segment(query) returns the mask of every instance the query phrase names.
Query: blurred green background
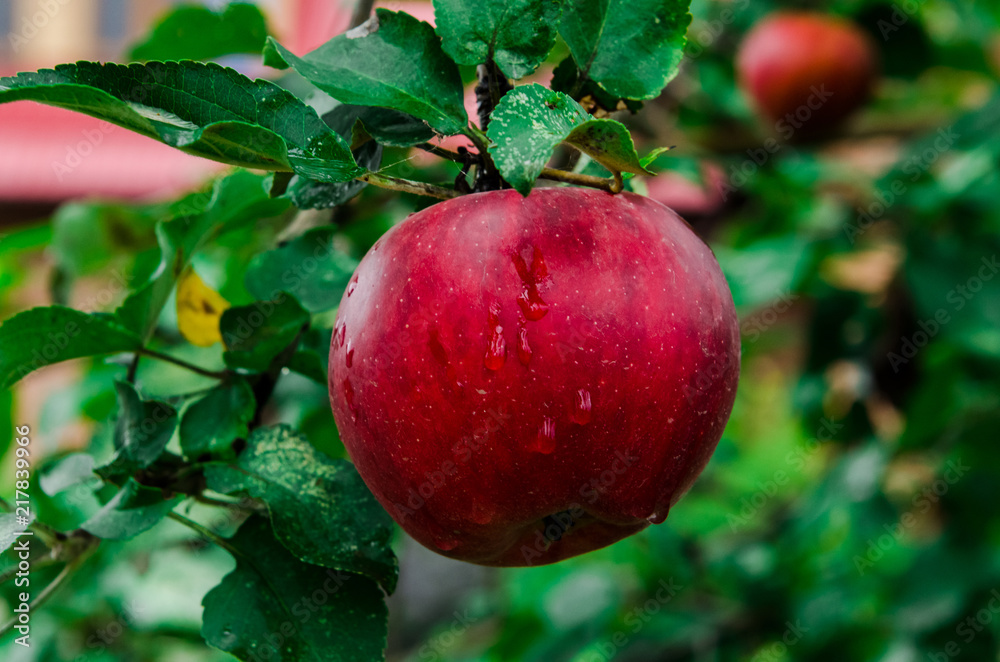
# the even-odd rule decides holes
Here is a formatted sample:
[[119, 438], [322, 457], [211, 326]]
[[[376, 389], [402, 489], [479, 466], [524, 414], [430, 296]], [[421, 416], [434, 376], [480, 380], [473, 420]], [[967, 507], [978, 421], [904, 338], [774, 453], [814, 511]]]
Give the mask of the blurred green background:
[[[513, 661], [517, 662], [875, 660], [891, 662], [1000, 659], [1000, 287], [996, 261], [1000, 250], [1000, 7], [994, 2], [928, 0], [811, 2], [693, 1], [688, 53], [680, 76], [635, 116], [624, 116], [643, 152], [660, 145], [678, 146], [655, 163], [664, 174], [633, 186], [675, 206], [713, 247], [729, 280], [743, 325], [743, 372], [733, 415], [709, 467], [666, 522], [611, 547], [549, 567], [496, 570], [438, 558], [399, 533], [400, 587], [390, 602], [389, 660]], [[86, 568], [33, 618], [33, 648], [0, 642], [3, 660], [184, 661], [232, 659], [206, 647], [199, 634], [202, 596], [233, 567], [230, 557], [170, 521], [129, 542], [104, 544]], [[733, 59], [742, 35], [767, 13], [789, 7], [816, 9], [851, 18], [872, 35], [882, 54], [883, 74], [872, 102], [834, 135], [813, 144], [787, 144], [760, 164], [753, 158], [770, 133], [734, 82]], [[163, 207], [69, 202], [48, 218], [6, 225], [0, 249], [0, 317], [51, 301], [109, 309], [121, 298], [116, 274], [148, 274], [159, 258], [152, 227]], [[0, 429], [10, 430], [23, 412], [33, 411], [36, 484], [31, 488], [40, 519], [64, 531], [77, 526], [115, 492], [91, 477], [83, 447], [100, 462], [112, 455], [114, 387], [125, 366], [88, 359], [0, 394]], [[232, 302], [247, 298], [242, 279], [251, 256], [273, 245], [291, 218], [287, 212], [225, 235], [195, 257], [195, 270]], [[336, 212], [339, 248], [358, 259], [386, 228], [431, 201], [370, 189]], [[323, 387], [293, 373], [282, 377], [266, 417], [297, 425], [324, 453], [343, 456]], [[211, 383], [181, 370], [145, 361], [137, 377], [147, 390], [164, 396], [193, 392]], [[430, 181], [454, 178], [455, 165], [387, 149], [388, 172]], [[157, 341], [200, 365], [217, 361], [218, 348], [194, 348], [166, 332]], [[13, 459], [7, 434], [0, 438], [0, 494], [13, 495]], [[301, 92], [305, 83], [287, 77], [283, 83]]]

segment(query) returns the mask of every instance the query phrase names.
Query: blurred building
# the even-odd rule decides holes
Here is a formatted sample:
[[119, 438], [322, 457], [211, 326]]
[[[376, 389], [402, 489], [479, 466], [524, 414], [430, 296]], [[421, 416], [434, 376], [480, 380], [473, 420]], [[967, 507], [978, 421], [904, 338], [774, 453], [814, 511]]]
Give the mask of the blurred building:
[[[0, 225], [25, 216], [41, 216], [61, 201], [87, 196], [138, 199], [163, 198], [193, 188], [221, 166], [192, 157], [157, 142], [80, 114], [27, 101], [0, 105]], [[0, 77], [81, 60], [124, 61], [129, 47], [146, 34], [156, 19], [181, 2], [177, 0], [0, 0]], [[347, 27], [354, 0], [255, 0], [268, 17], [271, 32], [298, 53], [312, 49]], [[201, 4], [214, 8], [225, 6], [225, 0], [202, 0]], [[247, 75], [260, 75], [262, 71], [252, 70]], [[386, 3], [392, 6], [413, 3]]]

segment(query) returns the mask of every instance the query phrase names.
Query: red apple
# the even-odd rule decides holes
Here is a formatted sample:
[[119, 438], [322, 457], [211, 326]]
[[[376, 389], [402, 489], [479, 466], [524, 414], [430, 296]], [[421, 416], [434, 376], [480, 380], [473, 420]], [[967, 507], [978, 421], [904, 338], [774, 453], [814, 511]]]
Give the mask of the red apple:
[[481, 564], [511, 566], [548, 563], [603, 547], [662, 520], [707, 464], [730, 414], [739, 372], [740, 334], [731, 294], [712, 252], [674, 212], [649, 198], [577, 188], [541, 188], [525, 198], [510, 189], [474, 194], [439, 203], [406, 219], [381, 238], [362, 261], [341, 302], [330, 354], [329, 382], [333, 412], [343, 440], [366, 484], [397, 522], [419, 542], [450, 557]]
[[869, 36], [853, 24], [830, 15], [808, 12], [778, 12], [767, 17], [750, 31], [739, 49], [736, 65], [740, 85], [762, 113], [776, 123], [776, 131], [788, 139], [797, 133], [811, 135], [823, 132], [835, 126], [868, 100], [878, 69], [877, 52]]

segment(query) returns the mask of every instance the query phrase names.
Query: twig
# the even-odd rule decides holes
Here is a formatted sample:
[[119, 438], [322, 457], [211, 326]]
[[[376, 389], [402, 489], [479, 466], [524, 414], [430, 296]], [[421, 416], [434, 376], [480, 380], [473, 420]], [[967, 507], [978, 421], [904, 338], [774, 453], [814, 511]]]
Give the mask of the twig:
[[168, 517], [195, 531], [208, 540], [225, 549], [234, 555], [238, 555], [242, 556], [241, 552], [232, 545], [227, 540], [216, 534], [204, 526], [175, 512], [168, 512]]
[[600, 189], [612, 193], [618, 193], [623, 190], [624, 184], [620, 173], [615, 173], [614, 178], [611, 179], [569, 172], [550, 168], [543, 168], [540, 178], [594, 188]]
[[206, 370], [183, 360], [146, 348], [142, 348], [138, 353], [149, 357], [173, 364], [206, 377], [222, 380], [229, 379], [229, 374], [223, 370], [222, 372]]
[[469, 161], [469, 154], [464, 155], [429, 143], [422, 143], [415, 146], [417, 148], [436, 155], [442, 158], [463, 164]]
[[377, 173], [369, 172], [358, 177], [357, 179], [366, 183], [387, 189], [442, 199], [449, 199], [461, 195], [458, 191], [422, 182], [413, 181], [384, 175]]

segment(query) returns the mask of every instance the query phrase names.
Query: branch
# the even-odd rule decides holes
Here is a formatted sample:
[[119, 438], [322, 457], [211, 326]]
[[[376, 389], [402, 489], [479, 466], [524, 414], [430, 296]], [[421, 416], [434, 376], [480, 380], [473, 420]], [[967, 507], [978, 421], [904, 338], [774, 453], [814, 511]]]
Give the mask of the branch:
[[173, 364], [206, 377], [222, 380], [229, 379], [228, 373], [224, 371], [221, 372], [206, 370], [183, 360], [146, 348], [142, 348], [137, 353], [166, 362]]
[[356, 177], [360, 181], [386, 189], [427, 196], [444, 200], [460, 196], [458, 191], [422, 182], [414, 181], [388, 176], [372, 172]]
[[612, 179], [605, 178], [575, 173], [549, 168], [544, 168], [539, 178], [594, 188], [600, 189], [613, 194], [619, 193], [623, 190], [624, 184], [620, 173], [615, 173]]
[[204, 526], [175, 512], [169, 512], [167, 516], [185, 526], [192, 529], [206, 539], [225, 549], [235, 556], [242, 556], [242, 553], [232, 545], [227, 540], [216, 534]]
[[423, 143], [421, 144], [415, 145], [416, 148], [436, 155], [442, 158], [459, 163], [467, 163], [470, 159], [468, 154], [464, 155], [429, 143]]

